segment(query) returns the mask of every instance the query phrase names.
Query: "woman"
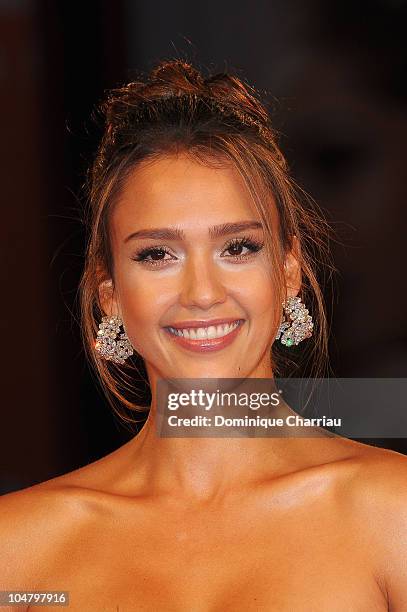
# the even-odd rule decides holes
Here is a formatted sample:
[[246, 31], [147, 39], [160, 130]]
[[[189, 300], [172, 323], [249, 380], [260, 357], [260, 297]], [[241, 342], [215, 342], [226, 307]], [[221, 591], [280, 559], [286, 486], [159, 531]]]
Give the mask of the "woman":
[[326, 350], [326, 321], [314, 264], [324, 243], [324, 226], [313, 210], [300, 204], [265, 110], [252, 89], [225, 73], [206, 78], [183, 61], [162, 62], [146, 79], [112, 92], [104, 105], [107, 126], [91, 172], [91, 235], [81, 290], [85, 344], [112, 405], [129, 421], [129, 409], [137, 412], [142, 407], [129, 397], [138, 377], [137, 360], [143, 359], [152, 393], [148, 418], [140, 433], [116, 451], [86, 467], [1, 498], [1, 589], [69, 591], [71, 610], [256, 611], [398, 611], [407, 610], [407, 459], [402, 455], [335, 436], [305, 437], [161, 437], [156, 435], [157, 380], [173, 378], [273, 378], [276, 373], [296, 367], [288, 352], [303, 341], [319, 373]]

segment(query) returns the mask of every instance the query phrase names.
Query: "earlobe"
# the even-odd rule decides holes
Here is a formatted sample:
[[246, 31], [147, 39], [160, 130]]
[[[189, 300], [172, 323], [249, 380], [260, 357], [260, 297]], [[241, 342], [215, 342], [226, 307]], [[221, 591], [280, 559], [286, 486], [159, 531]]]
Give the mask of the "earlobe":
[[294, 234], [293, 241], [291, 250], [287, 253], [284, 265], [286, 281], [287, 293], [288, 296], [296, 296], [300, 291], [302, 283], [302, 274], [300, 262], [300, 246], [297, 238]]
[[103, 312], [107, 315], [115, 315], [119, 314], [117, 303], [115, 297], [115, 293], [112, 280], [108, 279], [103, 281], [99, 284], [98, 293], [100, 306]]

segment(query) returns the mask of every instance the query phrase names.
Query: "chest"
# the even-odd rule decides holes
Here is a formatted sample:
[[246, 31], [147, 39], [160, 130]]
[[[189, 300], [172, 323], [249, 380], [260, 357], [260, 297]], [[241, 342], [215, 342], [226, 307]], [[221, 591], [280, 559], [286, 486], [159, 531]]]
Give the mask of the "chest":
[[109, 515], [87, 527], [54, 566], [52, 587], [70, 591], [70, 610], [156, 610], [172, 612], [236, 612], [265, 610], [288, 611], [342, 612], [386, 610], [381, 592], [373, 577], [367, 558], [363, 537], [357, 535], [343, 517], [333, 508], [303, 507], [301, 511], [289, 507], [249, 508], [243, 503], [238, 507], [194, 514], [150, 511], [135, 516], [128, 513]]

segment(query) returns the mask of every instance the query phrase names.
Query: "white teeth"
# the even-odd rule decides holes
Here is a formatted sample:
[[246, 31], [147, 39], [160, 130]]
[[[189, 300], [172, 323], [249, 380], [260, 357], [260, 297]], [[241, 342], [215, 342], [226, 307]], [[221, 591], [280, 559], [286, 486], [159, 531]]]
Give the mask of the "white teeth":
[[210, 338], [216, 338], [217, 328], [214, 326], [209, 326], [207, 329], [207, 337]]
[[208, 339], [219, 338], [225, 336], [235, 329], [239, 325], [239, 321], [229, 324], [225, 324], [216, 326], [212, 326], [199, 328], [194, 328], [176, 329], [171, 327], [167, 327], [173, 334], [184, 337], [191, 340], [202, 339]]

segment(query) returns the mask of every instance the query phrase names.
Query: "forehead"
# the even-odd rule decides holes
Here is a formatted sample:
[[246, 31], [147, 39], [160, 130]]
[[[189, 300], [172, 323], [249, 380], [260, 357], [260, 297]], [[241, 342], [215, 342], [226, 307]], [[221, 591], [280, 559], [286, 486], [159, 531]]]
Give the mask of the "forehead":
[[237, 170], [231, 165], [214, 168], [194, 160], [185, 155], [160, 158], [140, 165], [133, 170], [127, 180], [112, 215], [112, 222], [115, 234], [119, 236], [138, 228], [167, 226], [178, 224], [190, 229], [212, 225], [223, 222], [256, 218], [250, 194]]

